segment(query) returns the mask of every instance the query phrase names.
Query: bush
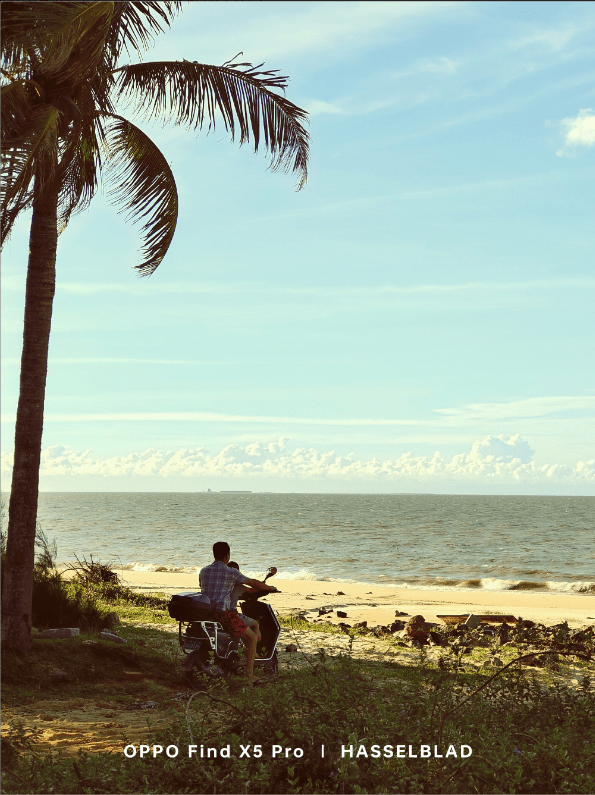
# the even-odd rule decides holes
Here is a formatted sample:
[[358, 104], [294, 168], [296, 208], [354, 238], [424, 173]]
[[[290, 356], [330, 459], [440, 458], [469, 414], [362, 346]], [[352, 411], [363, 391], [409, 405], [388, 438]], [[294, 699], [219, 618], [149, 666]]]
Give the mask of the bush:
[[110, 610], [102, 604], [96, 593], [85, 587], [83, 583], [74, 581], [64, 581], [55, 564], [57, 553], [56, 543], [50, 543], [42, 530], [38, 527], [36, 535], [36, 546], [38, 551], [34, 568], [32, 611], [32, 623], [37, 629], [64, 627], [78, 627], [84, 631], [96, 631], [108, 626], [107, 616]]

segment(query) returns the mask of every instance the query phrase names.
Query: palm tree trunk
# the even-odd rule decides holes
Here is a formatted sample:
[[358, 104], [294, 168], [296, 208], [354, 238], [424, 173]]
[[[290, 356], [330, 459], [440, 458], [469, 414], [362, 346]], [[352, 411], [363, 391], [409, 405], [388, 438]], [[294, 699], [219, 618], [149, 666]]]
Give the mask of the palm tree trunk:
[[58, 188], [55, 184], [44, 186], [42, 194], [34, 200], [31, 227], [25, 305], [23, 344], [20, 379], [20, 391], [16, 420], [13, 474], [9, 508], [6, 561], [2, 589], [2, 642], [23, 652], [31, 649], [31, 613], [40, 462], [49, 341], [53, 300], [55, 289], [55, 268], [57, 245], [57, 216]]

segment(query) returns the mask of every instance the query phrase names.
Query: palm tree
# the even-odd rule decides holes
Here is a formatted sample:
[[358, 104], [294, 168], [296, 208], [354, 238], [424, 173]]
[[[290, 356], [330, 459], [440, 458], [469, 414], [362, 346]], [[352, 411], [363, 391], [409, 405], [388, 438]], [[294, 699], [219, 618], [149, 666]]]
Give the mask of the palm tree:
[[185, 60], [121, 65], [131, 52], [142, 53], [155, 35], [168, 27], [181, 6], [180, 2], [14, 2], [2, 4], [2, 143], [4, 192], [1, 205], [3, 242], [22, 211], [32, 208], [19, 398], [16, 421], [13, 477], [9, 508], [6, 573], [3, 585], [2, 640], [21, 651], [31, 646], [31, 596], [43, 415], [58, 236], [74, 213], [87, 208], [102, 176], [108, 180], [112, 199], [142, 226], [142, 262], [136, 267], [141, 275], [150, 275], [164, 259], [176, 227], [178, 204], [175, 180], [164, 155], [143, 131], [117, 111], [122, 103], [141, 119], [159, 118], [196, 130], [222, 123], [233, 139], [239, 131], [239, 144], [251, 141], [256, 152], [263, 140], [274, 170], [292, 171], [298, 178], [297, 189], [304, 186], [307, 174], [308, 135], [303, 126], [307, 114], [274, 90], [286, 88], [288, 78], [233, 59], [218, 67]]

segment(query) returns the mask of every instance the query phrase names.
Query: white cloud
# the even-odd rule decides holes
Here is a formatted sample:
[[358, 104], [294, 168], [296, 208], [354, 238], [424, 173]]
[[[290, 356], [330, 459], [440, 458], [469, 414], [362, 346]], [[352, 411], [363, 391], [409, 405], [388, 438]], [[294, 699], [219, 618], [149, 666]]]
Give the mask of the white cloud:
[[[249, 16], [237, 16], [240, 29], [244, 59], [272, 59], [311, 55], [315, 53], [327, 55], [333, 52], [346, 53], [372, 46], [377, 43], [379, 35], [394, 35], [406, 31], [409, 21], [424, 20], [450, 13], [458, 7], [465, 9], [465, 3], [437, 1], [421, 2], [417, 1], [381, 2], [367, 0], [367, 2], [299, 3], [287, 3], [279, 12], [277, 4], [262, 4]], [[219, 25], [220, 33], [214, 33], [210, 29], [208, 40], [202, 40], [200, 34], [186, 37], [183, 31], [176, 32], [176, 43], [187, 58], [196, 57], [188, 54], [200, 50], [201, 58], [216, 62], [222, 52], [228, 57], [234, 54], [239, 33], [232, 24]], [[201, 19], [196, 27], [199, 32], [204, 25], [200, 24], [211, 10], [199, 3]], [[158, 53], [168, 49], [167, 36], [156, 41]], [[194, 23], [188, 14], [197, 13], [190, 9], [186, 14], [190, 28]], [[215, 7], [212, 14], [222, 15]], [[179, 53], [172, 53], [172, 57], [179, 57]]]
[[[251, 442], [244, 446], [228, 444], [219, 453], [211, 454], [203, 447], [173, 451], [150, 449], [143, 452], [105, 458], [95, 457], [91, 450], [76, 451], [67, 446], [55, 445], [42, 451], [40, 474], [42, 478], [60, 476], [76, 477], [85, 476], [136, 478], [155, 476], [162, 478], [272, 478], [306, 481], [325, 479], [338, 482], [365, 481], [380, 484], [407, 481], [437, 485], [443, 483], [507, 484], [595, 484], [595, 459], [577, 462], [574, 467], [558, 464], [534, 465], [529, 444], [518, 435], [507, 438], [501, 435], [487, 437], [474, 442], [469, 452], [456, 454], [450, 460], [437, 451], [432, 456], [416, 456], [410, 452], [390, 460], [357, 460], [354, 455], [342, 456], [332, 451], [320, 452], [312, 448], [300, 448], [290, 451], [285, 436], [272, 443]], [[2, 454], [2, 474], [9, 477], [12, 467], [12, 456]]]
[[435, 58], [426, 58], [415, 61], [412, 65], [401, 71], [391, 73], [389, 77], [396, 79], [409, 78], [413, 76], [425, 73], [444, 75], [451, 75], [457, 72], [459, 67], [459, 63], [445, 56]]
[[[595, 396], [555, 396], [551, 397], [537, 397], [505, 403], [484, 403], [472, 404], [458, 408], [442, 408], [433, 410], [439, 417], [426, 420], [419, 420], [392, 418], [336, 418], [296, 417], [265, 415], [243, 415], [208, 412], [119, 412], [100, 414], [59, 414], [49, 413], [44, 417], [45, 422], [106, 422], [123, 421], [130, 422], [165, 421], [319, 426], [369, 427], [396, 426], [433, 427], [437, 428], [457, 426], [467, 423], [487, 422], [491, 423], [546, 418], [558, 419], [565, 414], [575, 415], [580, 414], [584, 421], [595, 414]], [[1, 414], [1, 422], [12, 423], [16, 420], [14, 414]]]
[[547, 397], [536, 397], [505, 403], [494, 403], [472, 404], [459, 408], [435, 409], [436, 412], [457, 422], [470, 421], [475, 422], [479, 420], [498, 421], [515, 420], [550, 416], [571, 412], [580, 412], [584, 414], [595, 413], [595, 397], [587, 396], [549, 396]]
[[[80, 295], [92, 295], [104, 293], [120, 293], [146, 295], [154, 292], [175, 294], [240, 295], [269, 296], [277, 301], [282, 296], [324, 298], [359, 297], [370, 298], [389, 295], [401, 296], [454, 293], [468, 293], [474, 296], [480, 293], [509, 292], [545, 290], [554, 291], [565, 288], [582, 290], [595, 288], [595, 277], [567, 277], [566, 278], [501, 282], [479, 281], [444, 284], [434, 283], [424, 284], [330, 287], [315, 287], [288, 286], [251, 282], [184, 282], [134, 281], [126, 283], [64, 282], [57, 285], [57, 291]], [[381, 203], [391, 199], [404, 199], [447, 196], [460, 192], [488, 189], [518, 182], [517, 180], [503, 182], [495, 181], [396, 193], [382, 196], [368, 197], [327, 207], [314, 207], [309, 213], [318, 215], [328, 209], [341, 209], [350, 204], [364, 204]], [[3, 282], [3, 290], [22, 291], [22, 284], [6, 278]]]
[[576, 152], [578, 147], [592, 147], [595, 143], [595, 112], [590, 108], [581, 109], [575, 117], [568, 117], [561, 120], [559, 124], [563, 131], [564, 135], [564, 146], [556, 152], [557, 156], [564, 156]]
[[305, 109], [312, 116], [326, 114], [342, 114], [346, 112], [336, 103], [332, 103], [318, 100], [312, 100], [302, 103]]

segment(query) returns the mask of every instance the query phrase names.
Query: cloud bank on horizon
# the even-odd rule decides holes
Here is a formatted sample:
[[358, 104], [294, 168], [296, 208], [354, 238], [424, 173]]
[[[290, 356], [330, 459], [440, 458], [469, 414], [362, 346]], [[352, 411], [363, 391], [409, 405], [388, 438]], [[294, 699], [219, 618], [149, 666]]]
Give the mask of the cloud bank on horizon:
[[[578, 461], [574, 467], [558, 464], [535, 465], [532, 459], [534, 452], [527, 441], [517, 434], [507, 438], [503, 435], [486, 437], [473, 443], [470, 450], [447, 458], [438, 451], [430, 456], [415, 456], [411, 451], [391, 460], [360, 460], [353, 455], [341, 456], [332, 451], [321, 452], [311, 448], [289, 449], [285, 436], [272, 443], [253, 442], [245, 445], [229, 444], [213, 455], [203, 447], [165, 451], [152, 448], [139, 453], [100, 458], [90, 450], [76, 451], [69, 446], [53, 445], [42, 451], [40, 474], [42, 478], [67, 477], [76, 489], [76, 479], [83, 476], [128, 478], [142, 489], [142, 480], [152, 476], [164, 479], [182, 478], [200, 480], [215, 478], [259, 480], [268, 479], [301, 482], [324, 480], [356, 484], [361, 482], [394, 488], [410, 483], [433, 484], [453, 482], [479, 484], [489, 488], [490, 484], [565, 485], [595, 485], [595, 458], [585, 461]], [[12, 456], [2, 453], [2, 475], [7, 481], [12, 469]]]

